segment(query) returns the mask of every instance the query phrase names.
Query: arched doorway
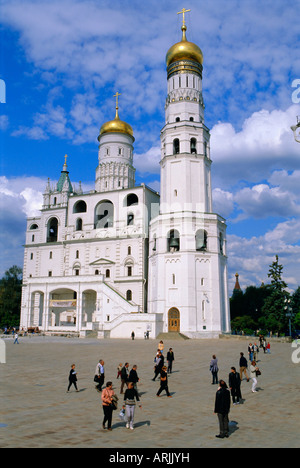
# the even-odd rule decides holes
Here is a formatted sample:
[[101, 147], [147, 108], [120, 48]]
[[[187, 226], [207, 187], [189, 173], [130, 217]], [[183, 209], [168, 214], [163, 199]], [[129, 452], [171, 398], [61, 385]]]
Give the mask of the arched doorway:
[[178, 309], [176, 308], [171, 308], [168, 313], [168, 331], [171, 332], [180, 332], [180, 313]]

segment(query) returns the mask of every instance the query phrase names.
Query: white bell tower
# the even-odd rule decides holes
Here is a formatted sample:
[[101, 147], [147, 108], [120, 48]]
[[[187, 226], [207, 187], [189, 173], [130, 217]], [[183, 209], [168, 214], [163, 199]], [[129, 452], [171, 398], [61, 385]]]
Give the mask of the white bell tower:
[[211, 177], [210, 138], [209, 130], [204, 123], [204, 105], [202, 91], [203, 56], [199, 46], [187, 41], [185, 15], [189, 10], [183, 9], [179, 14], [183, 14], [182, 37], [181, 41], [170, 48], [166, 58], [168, 78], [168, 91], [165, 108], [165, 125], [161, 133], [161, 196], [160, 215], [151, 222], [149, 260], [149, 312], [163, 313], [165, 331], [179, 331], [192, 338], [203, 337], [215, 337], [230, 330], [229, 301], [227, 281], [226, 232], [225, 220], [213, 213]]

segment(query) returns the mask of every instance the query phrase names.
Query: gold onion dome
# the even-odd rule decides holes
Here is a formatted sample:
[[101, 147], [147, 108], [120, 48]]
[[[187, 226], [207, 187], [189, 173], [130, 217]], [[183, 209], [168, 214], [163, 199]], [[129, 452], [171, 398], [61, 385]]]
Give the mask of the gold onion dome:
[[98, 141], [103, 134], [112, 133], [119, 133], [126, 134], [130, 136], [134, 139], [133, 134], [133, 130], [131, 126], [127, 123], [121, 120], [120, 119], [118, 113], [118, 103], [116, 106], [116, 115], [114, 119], [110, 121], [103, 124], [100, 130], [100, 134], [98, 138]]
[[186, 37], [186, 32], [187, 28], [185, 24], [182, 27], [182, 31], [183, 33], [181, 42], [177, 43], [170, 48], [168, 52], [166, 58], [166, 63], [168, 68], [172, 63], [185, 60], [197, 62], [202, 66], [203, 64], [203, 54], [201, 50], [197, 45], [193, 43], [188, 41]]

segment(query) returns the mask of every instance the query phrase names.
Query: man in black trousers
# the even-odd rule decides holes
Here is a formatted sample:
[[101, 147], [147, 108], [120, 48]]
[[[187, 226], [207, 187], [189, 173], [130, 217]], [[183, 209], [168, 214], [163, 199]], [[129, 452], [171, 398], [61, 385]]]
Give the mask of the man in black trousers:
[[220, 434], [215, 436], [218, 438], [225, 438], [223, 437], [229, 438], [229, 415], [231, 403], [230, 398], [230, 392], [226, 384], [223, 380], [220, 380], [220, 385], [216, 394], [215, 407], [214, 413], [218, 415], [220, 430]]

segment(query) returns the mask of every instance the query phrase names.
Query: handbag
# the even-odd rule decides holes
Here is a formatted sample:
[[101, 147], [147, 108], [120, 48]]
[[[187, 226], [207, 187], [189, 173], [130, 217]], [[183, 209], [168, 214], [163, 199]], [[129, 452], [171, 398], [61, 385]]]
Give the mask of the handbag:
[[99, 376], [97, 375], [94, 376], [94, 381], [95, 383], [99, 383]]
[[261, 375], [261, 371], [259, 370], [256, 371], [256, 376], [260, 376]]
[[118, 402], [119, 398], [118, 399], [117, 395], [113, 395], [112, 398], [111, 406], [113, 410], [117, 410], [118, 406]]

